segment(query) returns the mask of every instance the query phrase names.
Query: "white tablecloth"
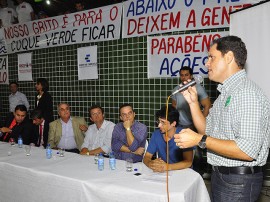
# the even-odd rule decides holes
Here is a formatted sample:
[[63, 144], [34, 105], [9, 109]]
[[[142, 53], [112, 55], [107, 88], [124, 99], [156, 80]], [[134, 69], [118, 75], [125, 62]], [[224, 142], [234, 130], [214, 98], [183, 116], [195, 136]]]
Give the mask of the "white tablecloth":
[[[30, 156], [26, 156], [24, 149], [16, 146], [11, 146], [6, 143], [0, 142], [0, 202], [30, 202], [34, 201], [67, 202], [76, 202], [80, 201], [85, 202], [111, 201], [126, 202], [163, 202], [167, 201], [165, 174], [160, 174], [154, 173], [142, 163], [133, 164], [133, 168], [137, 168], [142, 175], [138, 176], [134, 176], [135, 171], [129, 172], [125, 172], [125, 162], [120, 160], [116, 160], [116, 170], [110, 170], [108, 159], [105, 157], [105, 167], [103, 171], [99, 171], [92, 156], [83, 156], [66, 152], [64, 157], [58, 157], [57, 151], [53, 150], [53, 158], [46, 159], [45, 150], [40, 148], [32, 147]], [[186, 169], [182, 170], [169, 172], [169, 190], [171, 202], [179, 202], [183, 201], [190, 202], [205, 202], [210, 201], [206, 187], [200, 175], [191, 169]], [[10, 157], [7, 152], [11, 152]]]

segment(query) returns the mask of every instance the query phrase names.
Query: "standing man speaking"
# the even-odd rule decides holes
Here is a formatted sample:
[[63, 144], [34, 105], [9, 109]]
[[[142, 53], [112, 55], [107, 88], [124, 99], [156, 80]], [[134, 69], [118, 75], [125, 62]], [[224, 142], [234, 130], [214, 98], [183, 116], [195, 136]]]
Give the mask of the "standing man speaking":
[[269, 100], [255, 83], [248, 79], [244, 67], [247, 57], [247, 52], [246, 47], [240, 38], [233, 36], [227, 36], [222, 38], [214, 40], [210, 48], [206, 65], [208, 71], [209, 79], [220, 83], [217, 88], [220, 94], [210, 110], [209, 115], [205, 118], [200, 109], [198, 101], [196, 88], [190, 87], [182, 93], [189, 104], [191, 110], [193, 121], [198, 131], [198, 134], [189, 129], [182, 130], [179, 134], [175, 134], [175, 141], [178, 146], [182, 148], [190, 147], [197, 145], [202, 148], [207, 148], [207, 157], [208, 163], [212, 165], [213, 170], [211, 179], [212, 191], [212, 201], [257, 201], [262, 187], [263, 177], [262, 166], [266, 164], [269, 150], [270, 128], [270, 104]]

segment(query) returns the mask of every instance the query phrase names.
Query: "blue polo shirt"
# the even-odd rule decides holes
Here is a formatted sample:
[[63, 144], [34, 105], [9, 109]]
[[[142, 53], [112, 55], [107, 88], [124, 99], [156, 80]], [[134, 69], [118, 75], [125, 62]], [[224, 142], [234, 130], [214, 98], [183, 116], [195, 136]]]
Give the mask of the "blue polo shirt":
[[[164, 161], [167, 162], [166, 148], [167, 148], [166, 144], [167, 144], [163, 137], [163, 134], [159, 131], [161, 130], [157, 129], [152, 134], [147, 150], [149, 153], [153, 154], [157, 153], [159, 158], [160, 158]], [[193, 150], [193, 148], [180, 149], [176, 144], [174, 141], [174, 137], [171, 139], [170, 139], [168, 143], [169, 147], [169, 164], [175, 163], [179, 162], [183, 160], [183, 152]], [[177, 127], [176, 129], [176, 133], [179, 133], [182, 129], [181, 127]]]

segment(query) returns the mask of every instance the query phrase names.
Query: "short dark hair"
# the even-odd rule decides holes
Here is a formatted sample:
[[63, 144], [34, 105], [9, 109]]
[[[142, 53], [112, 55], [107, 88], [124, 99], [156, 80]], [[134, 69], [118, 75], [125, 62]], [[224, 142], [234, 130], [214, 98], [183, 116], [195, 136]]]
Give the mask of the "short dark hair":
[[40, 119], [44, 118], [42, 111], [43, 110], [38, 109], [34, 109], [31, 113], [31, 119]]
[[27, 109], [25, 105], [17, 105], [15, 108], [14, 112], [18, 110], [27, 112]]
[[14, 81], [13, 81], [9, 83], [9, 87], [10, 86], [13, 84], [14, 84], [18, 87], [19, 87], [18, 83]]
[[48, 81], [44, 78], [38, 78], [36, 81], [37, 84], [41, 84], [43, 92], [47, 92], [49, 89], [49, 85]]
[[184, 70], [188, 70], [191, 76], [192, 74], [193, 76], [193, 72], [192, 68], [191, 68], [188, 66], [184, 66], [180, 68], [179, 73], [179, 75], [181, 71]]
[[212, 42], [212, 46], [215, 44], [217, 44], [216, 49], [222, 53], [222, 55], [226, 54], [227, 52], [232, 51], [234, 55], [237, 65], [242, 69], [244, 68], [247, 58], [247, 50], [244, 42], [239, 37], [235, 36], [227, 36], [223, 37], [216, 39]]
[[[91, 113], [91, 110], [98, 108], [99, 109], [103, 112], [101, 113], [104, 114], [104, 110], [101, 106], [97, 105], [92, 105], [89, 109], [89, 113]], [[90, 115], [91, 117], [91, 114]]]
[[131, 104], [125, 103], [126, 104], [122, 104], [119, 109], [119, 113], [121, 116], [121, 109], [125, 107], [131, 107], [132, 111], [134, 112], [133, 108]]
[[[172, 105], [168, 105], [168, 120], [170, 123], [171, 125], [175, 120], [176, 124], [175, 126], [178, 126], [179, 114], [178, 110], [175, 109]], [[166, 119], [166, 106], [163, 106], [161, 109], [156, 112], [156, 116], [157, 120], [159, 118]]]

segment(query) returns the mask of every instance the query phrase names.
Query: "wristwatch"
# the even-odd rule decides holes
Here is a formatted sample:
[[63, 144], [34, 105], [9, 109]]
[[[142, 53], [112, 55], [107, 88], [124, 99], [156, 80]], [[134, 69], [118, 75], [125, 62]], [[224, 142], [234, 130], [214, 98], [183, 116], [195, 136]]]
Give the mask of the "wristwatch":
[[199, 143], [198, 144], [199, 147], [203, 149], [207, 148], [206, 147], [206, 143], [207, 135], [203, 135], [203, 136]]
[[85, 155], [89, 155], [89, 151], [85, 153], [87, 154]]
[[128, 128], [125, 129], [128, 131], [130, 131], [131, 130], [129, 126]]

